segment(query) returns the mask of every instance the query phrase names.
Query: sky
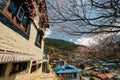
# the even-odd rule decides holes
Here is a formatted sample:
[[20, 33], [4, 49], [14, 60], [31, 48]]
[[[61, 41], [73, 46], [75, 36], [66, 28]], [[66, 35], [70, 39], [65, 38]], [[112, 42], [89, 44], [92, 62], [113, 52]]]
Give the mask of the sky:
[[[98, 45], [100, 41], [104, 39], [113, 35], [114, 37], [114, 34], [110, 33], [112, 34], [101, 34], [89, 37], [81, 36], [83, 37], [78, 36], [74, 36], [61, 33], [56, 31], [55, 28], [57, 27], [53, 26], [52, 26], [48, 29], [46, 29], [45, 36], [45, 37], [50, 38], [63, 40], [75, 43], [76, 44], [88, 46], [94, 45]], [[120, 32], [116, 34], [116, 36], [120, 36]]]
[[[88, 37], [90, 38], [87, 37], [75, 36], [73, 36], [68, 35], [61, 33], [55, 31], [57, 30], [55, 30], [57, 26], [54, 26], [50, 25], [50, 28], [46, 30], [45, 37], [49, 38], [58, 39], [59, 39], [72, 42], [80, 45], [90, 46], [91, 45], [98, 44], [98, 43], [94, 38], [97, 36], [93, 37], [95, 36], [92, 37]], [[51, 12], [51, 9], [48, 9], [48, 13]], [[61, 4], [62, 4], [60, 0], [59, 2]], [[53, 2], [52, 4], [54, 4]], [[80, 0], [78, 0], [78, 1], [79, 1]], [[53, 14], [54, 14], [54, 13], [53, 12]]]
[[53, 26], [48, 29], [46, 29], [45, 36], [46, 37], [48, 38], [59, 39], [72, 42], [76, 44], [88, 46], [98, 44], [97, 40], [93, 39], [97, 36], [86, 38], [88, 37], [82, 37], [76, 36], [68, 35], [61, 33], [55, 31], [54, 26]]
[[[101, 40], [101, 36], [103, 40], [105, 38], [111, 35], [100, 35], [90, 36], [92, 37], [88, 36], [87, 37], [85, 36], [72, 36], [57, 32], [56, 29], [59, 25], [55, 26], [57, 25], [54, 26], [50, 25], [50, 28], [46, 30], [46, 31], [45, 35], [46, 33], [45, 37], [56, 39], [59, 39], [72, 42], [77, 44], [82, 45], [88, 46], [95, 45], [99, 44], [99, 40]], [[48, 8], [48, 13], [50, 14], [51, 12], [54, 17], [56, 16], [54, 14], [56, 13], [57, 17], [59, 16], [57, 14], [56, 11], [53, 10], [53, 12], [55, 12], [55, 13], [53, 13], [52, 12], [51, 8]], [[61, 3], [62, 0], [61, 1], [59, 0], [58, 2], [60, 5], [60, 9], [62, 9], [62, 1]], [[55, 5], [57, 4], [53, 3], [51, 3]], [[80, 2], [76, 3], [79, 4], [80, 4]], [[92, 15], [93, 18], [95, 15]], [[88, 0], [84, 0], [82, 1], [86, 1]]]

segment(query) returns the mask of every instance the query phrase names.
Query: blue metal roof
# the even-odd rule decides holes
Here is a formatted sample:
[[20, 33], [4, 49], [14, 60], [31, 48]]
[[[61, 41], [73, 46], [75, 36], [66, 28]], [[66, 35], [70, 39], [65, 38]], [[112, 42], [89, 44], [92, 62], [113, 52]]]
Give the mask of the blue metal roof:
[[82, 69], [79, 69], [73, 66], [66, 64], [62, 66], [58, 66], [55, 71], [56, 74], [63, 73], [77, 73], [82, 71]]

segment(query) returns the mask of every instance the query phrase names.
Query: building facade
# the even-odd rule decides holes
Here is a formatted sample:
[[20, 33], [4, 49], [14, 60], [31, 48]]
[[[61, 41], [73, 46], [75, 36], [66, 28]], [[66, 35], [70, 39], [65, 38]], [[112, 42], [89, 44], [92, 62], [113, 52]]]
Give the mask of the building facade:
[[44, 33], [46, 28], [49, 28], [47, 10], [45, 0], [0, 0], [0, 80], [33, 80], [38, 76], [42, 74], [42, 64], [47, 62], [48, 61], [43, 58], [44, 54]]

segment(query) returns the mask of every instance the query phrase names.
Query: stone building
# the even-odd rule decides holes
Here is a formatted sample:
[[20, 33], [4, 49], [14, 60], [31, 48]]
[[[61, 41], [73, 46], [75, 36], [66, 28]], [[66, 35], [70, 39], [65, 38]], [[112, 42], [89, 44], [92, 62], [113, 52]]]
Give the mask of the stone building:
[[44, 54], [43, 49], [44, 51], [44, 33], [46, 28], [49, 28], [47, 12], [45, 0], [0, 0], [0, 80], [33, 80], [38, 76], [42, 74], [42, 70], [43, 64], [47, 62], [47, 60], [43, 58]]

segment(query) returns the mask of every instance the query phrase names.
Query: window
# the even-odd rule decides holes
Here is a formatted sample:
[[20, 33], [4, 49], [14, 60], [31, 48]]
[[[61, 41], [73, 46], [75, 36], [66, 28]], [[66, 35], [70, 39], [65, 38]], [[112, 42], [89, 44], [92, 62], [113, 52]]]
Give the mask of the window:
[[[8, 8], [8, 10], [12, 15], [12, 20], [14, 17], [15, 21], [14, 23], [18, 24], [15, 26], [18, 26], [23, 32], [27, 32], [29, 28], [28, 29], [29, 25], [30, 23], [31, 25], [31, 19], [29, 17], [29, 13], [27, 12], [25, 12], [25, 7], [23, 6], [19, 6], [21, 3], [19, 1], [15, 0], [11, 0], [10, 4]], [[15, 19], [15, 17], [16, 17], [16, 18]], [[20, 25], [21, 24], [23, 25]]]
[[33, 60], [32, 65], [36, 65], [36, 61], [34, 61]]
[[8, 64], [0, 64], [0, 76], [4, 76], [7, 65]]
[[37, 65], [33, 65], [31, 69], [31, 73], [35, 71], [36, 69], [37, 71]]
[[37, 70], [37, 65], [36, 61], [32, 61], [31, 73]]
[[0, 0], [0, 9], [2, 9], [6, 6], [7, 2], [7, 0]]
[[8, 8], [9, 12], [10, 12], [15, 15], [16, 15], [17, 10], [18, 8], [17, 4], [13, 1], [12, 0]]
[[38, 66], [39, 69], [41, 67], [41, 63], [39, 63]]
[[27, 32], [29, 25], [31, 22], [28, 16], [24, 16], [22, 22], [23, 27], [25, 28], [25, 32]]
[[38, 31], [36, 39], [35, 45], [41, 48], [41, 46], [43, 35], [43, 31], [41, 30], [42, 31]]
[[76, 79], [77, 78], [77, 74], [75, 72], [73, 75], [73, 79]]
[[22, 23], [24, 27], [27, 26], [28, 22], [28, 17], [26, 16], [24, 16], [22, 22]]
[[28, 62], [20, 62], [18, 63], [13, 63], [11, 69], [10, 74], [14, 74], [14, 73], [22, 71], [27, 69]]
[[24, 9], [20, 6], [18, 11], [17, 13], [17, 17], [21, 22], [22, 20], [25, 12]]
[[[28, 8], [26, 8], [30, 5], [28, 4], [24, 4], [24, 0], [0, 0], [0, 11], [4, 10], [5, 11], [4, 13], [6, 14], [0, 13], [0, 21], [8, 27], [16, 32], [20, 35], [27, 39], [28, 40], [30, 36], [30, 25], [32, 21], [31, 16], [30, 18], [30, 13], [28, 12]], [[25, 0], [28, 2], [29, 2], [29, 0]], [[31, 4], [29, 8], [32, 6]]]

